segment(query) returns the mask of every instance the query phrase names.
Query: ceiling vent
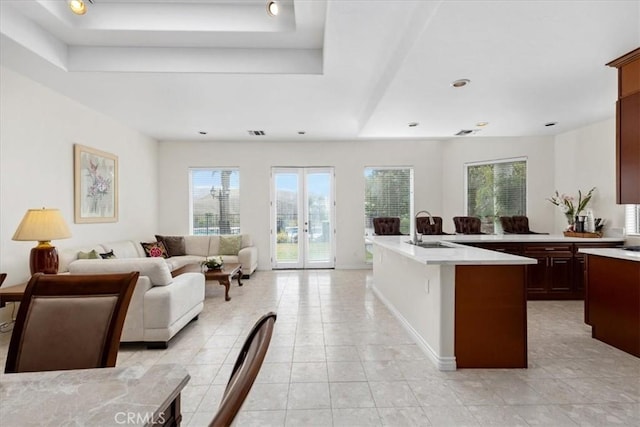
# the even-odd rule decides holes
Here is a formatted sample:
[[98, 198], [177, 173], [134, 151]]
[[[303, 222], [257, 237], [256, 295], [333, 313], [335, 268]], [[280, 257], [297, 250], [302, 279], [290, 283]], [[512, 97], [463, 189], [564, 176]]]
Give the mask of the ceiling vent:
[[476, 132], [473, 130], [463, 129], [454, 135], [457, 136], [461, 136], [470, 135]]
[[248, 130], [248, 133], [252, 136], [264, 136], [265, 134], [265, 132], [261, 130]]

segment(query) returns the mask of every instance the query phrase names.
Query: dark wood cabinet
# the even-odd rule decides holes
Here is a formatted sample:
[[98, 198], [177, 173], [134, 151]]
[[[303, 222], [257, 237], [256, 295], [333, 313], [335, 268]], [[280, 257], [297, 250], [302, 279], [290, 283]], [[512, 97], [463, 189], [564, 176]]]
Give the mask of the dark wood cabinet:
[[538, 259], [538, 265], [527, 265], [527, 272], [529, 295], [529, 299], [574, 299], [580, 297], [574, 293], [573, 278], [573, 251], [572, 244], [530, 244], [524, 246], [523, 255], [527, 257]]
[[640, 48], [620, 57], [607, 64], [618, 69], [618, 100], [616, 106], [616, 162], [617, 184], [617, 204], [640, 204]]
[[640, 262], [592, 255], [588, 255], [586, 259], [587, 269], [587, 288], [588, 298], [585, 302], [585, 312], [592, 328], [592, 337], [614, 346], [635, 356], [640, 358]]
[[528, 300], [565, 300], [569, 299], [578, 300], [585, 298], [585, 255], [579, 252], [579, 248], [597, 248], [614, 247], [622, 245], [622, 240], [618, 242], [610, 242], [562, 243], [558, 242], [542, 243], [471, 242], [467, 245], [522, 256], [538, 260], [536, 264], [526, 265], [526, 287]]

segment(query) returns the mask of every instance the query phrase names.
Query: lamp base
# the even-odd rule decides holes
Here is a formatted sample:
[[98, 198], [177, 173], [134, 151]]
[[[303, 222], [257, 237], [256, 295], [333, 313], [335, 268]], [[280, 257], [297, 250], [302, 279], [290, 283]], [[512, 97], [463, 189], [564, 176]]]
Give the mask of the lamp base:
[[59, 263], [57, 249], [53, 246], [44, 246], [40, 245], [31, 249], [30, 256], [30, 270], [32, 275], [40, 272], [46, 274], [57, 274]]

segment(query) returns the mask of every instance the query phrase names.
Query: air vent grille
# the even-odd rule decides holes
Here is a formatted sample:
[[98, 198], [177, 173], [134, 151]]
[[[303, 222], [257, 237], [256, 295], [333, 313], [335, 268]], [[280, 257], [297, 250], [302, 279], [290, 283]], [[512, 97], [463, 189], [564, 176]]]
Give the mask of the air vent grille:
[[265, 134], [265, 132], [261, 130], [248, 130], [248, 133], [253, 136], [264, 136]]

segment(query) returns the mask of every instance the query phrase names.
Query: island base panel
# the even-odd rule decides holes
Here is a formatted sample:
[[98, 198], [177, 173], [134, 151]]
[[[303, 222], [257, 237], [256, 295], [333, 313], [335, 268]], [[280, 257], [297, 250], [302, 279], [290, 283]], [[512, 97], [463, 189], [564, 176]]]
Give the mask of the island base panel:
[[587, 296], [586, 307], [589, 323], [592, 327], [592, 337], [640, 358], [640, 262], [636, 262], [591, 255], [587, 255]]
[[455, 355], [457, 368], [527, 368], [527, 335], [525, 269], [524, 265], [457, 265], [455, 273]]

